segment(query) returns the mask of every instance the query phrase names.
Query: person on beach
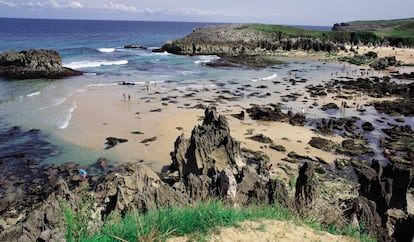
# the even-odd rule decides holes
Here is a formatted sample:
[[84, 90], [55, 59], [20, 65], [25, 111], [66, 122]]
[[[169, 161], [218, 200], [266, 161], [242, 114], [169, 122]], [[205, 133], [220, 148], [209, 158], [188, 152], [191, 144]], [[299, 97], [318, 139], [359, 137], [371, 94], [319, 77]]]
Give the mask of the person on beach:
[[83, 179], [86, 179], [87, 175], [87, 174], [86, 170], [82, 169], [79, 170], [79, 175], [81, 175]]
[[129, 94], [128, 93], [128, 101], [129, 103], [131, 98]]
[[126, 100], [126, 95], [127, 94], [123, 93], [123, 97], [124, 103]]

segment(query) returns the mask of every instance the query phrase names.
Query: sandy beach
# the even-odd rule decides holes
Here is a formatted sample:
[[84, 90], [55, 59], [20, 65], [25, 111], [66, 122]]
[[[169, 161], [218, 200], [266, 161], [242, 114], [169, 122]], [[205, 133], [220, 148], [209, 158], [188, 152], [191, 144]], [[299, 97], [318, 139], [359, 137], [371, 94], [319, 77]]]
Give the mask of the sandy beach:
[[[217, 108], [219, 113], [226, 116], [230, 125], [232, 136], [241, 142], [241, 147], [253, 150], [261, 150], [267, 154], [275, 168], [274, 174], [283, 178], [288, 179], [287, 169], [297, 169], [297, 165], [282, 161], [289, 152], [293, 151], [300, 155], [308, 156], [314, 159], [321, 159], [330, 164], [338, 158], [344, 158], [344, 156], [326, 152], [312, 147], [307, 143], [315, 136], [321, 136], [305, 126], [293, 126], [287, 123], [255, 121], [246, 116], [244, 120], [235, 119], [232, 115], [250, 107], [251, 103], [260, 104], [277, 103], [281, 101], [280, 96], [294, 92], [287, 83], [285, 87], [274, 85], [268, 82], [260, 82], [253, 85], [265, 85], [269, 88], [268, 92], [277, 94], [261, 99], [248, 98], [236, 99], [218, 97], [221, 89], [220, 85], [206, 85], [198, 87], [179, 87], [166, 83], [154, 83], [138, 85], [124, 85], [92, 86], [83, 91], [75, 94], [77, 107], [72, 114], [72, 118], [68, 127], [59, 132], [59, 136], [69, 142], [92, 149], [105, 149], [105, 138], [112, 137], [127, 139], [129, 142], [121, 143], [108, 150], [113, 156], [118, 158], [115, 162], [126, 162], [141, 161], [147, 164], [155, 171], [159, 171], [171, 163], [170, 152], [174, 150], [174, 143], [177, 137], [183, 132], [188, 139], [194, 126], [200, 124], [205, 110], [193, 107], [198, 104], [208, 105], [213, 103]], [[330, 94], [326, 97], [316, 98], [311, 98], [308, 93], [298, 87], [296, 92], [301, 92], [302, 97], [295, 102], [289, 102], [284, 105], [294, 108], [297, 113], [301, 105], [306, 105], [306, 115], [320, 115], [320, 108], [313, 108], [308, 101], [316, 102], [320, 105], [332, 102], [340, 106], [342, 99], [335, 98], [336, 94]], [[254, 141], [247, 138], [257, 134], [262, 134], [272, 139], [275, 144], [286, 147], [286, 152], [275, 151], [265, 144]], [[374, 99], [365, 96], [360, 96], [348, 102], [349, 106], [348, 116], [355, 115], [355, 103], [367, 105]], [[340, 136], [323, 137], [339, 144], [344, 139]], [[331, 78], [331, 72], [324, 72], [320, 75], [328, 82]], [[278, 77], [278, 80], [286, 81], [288, 77]], [[243, 84], [237, 84], [230, 89], [239, 88]], [[406, 50], [407, 53], [414, 50]]]

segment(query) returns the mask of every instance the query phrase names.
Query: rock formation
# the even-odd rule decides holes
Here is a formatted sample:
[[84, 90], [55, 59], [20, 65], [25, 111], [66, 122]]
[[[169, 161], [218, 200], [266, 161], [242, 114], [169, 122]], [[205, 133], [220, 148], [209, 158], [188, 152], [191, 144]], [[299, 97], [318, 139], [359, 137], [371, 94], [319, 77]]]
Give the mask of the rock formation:
[[296, 206], [299, 211], [303, 211], [307, 209], [312, 209], [313, 203], [318, 195], [318, 189], [316, 179], [314, 178], [315, 174], [315, 169], [314, 164], [310, 162], [305, 162], [299, 171], [299, 175], [296, 182], [295, 198], [295, 202]]
[[30, 49], [32, 50], [18, 51], [9, 51], [0, 53], [0, 77], [23, 79], [48, 78], [60, 78], [68, 76], [82, 75], [82, 72], [70, 69], [62, 66], [62, 60], [57, 51], [44, 49]]
[[190, 139], [185, 139], [184, 134], [178, 137], [174, 145], [175, 149], [171, 154], [172, 158], [172, 163], [170, 167], [170, 172], [179, 171], [180, 178], [185, 178], [191, 173], [198, 175], [209, 175], [210, 177], [219, 173], [224, 168], [230, 167], [232, 169], [241, 170], [242, 167], [246, 165], [242, 158], [240, 147], [240, 143], [233, 139], [230, 135], [230, 130], [227, 121], [225, 117], [217, 114], [215, 107], [209, 106], [205, 111], [205, 116], [202, 125], [198, 125], [193, 130]]
[[290, 50], [295, 49], [321, 51], [336, 51], [344, 46], [330, 41], [322, 41], [318, 39], [310, 37], [294, 37], [286, 36], [280, 32], [276, 32], [271, 34], [252, 28], [247, 24], [228, 24], [224, 25], [207, 26], [202, 28], [196, 29], [190, 34], [182, 38], [165, 43], [162, 47], [165, 51], [176, 54], [189, 55], [208, 55], [231, 56], [251, 56], [267, 54], [277, 50]]
[[412, 168], [408, 168], [398, 164], [390, 164], [384, 167], [377, 160], [373, 160], [371, 167], [364, 167], [359, 169], [360, 185], [359, 197], [354, 202], [352, 208], [348, 211], [348, 215], [355, 224], [359, 224], [363, 223], [367, 232], [371, 233], [377, 237], [379, 241], [411, 241], [414, 237], [414, 232], [411, 230], [402, 231], [402, 229], [414, 225], [413, 214], [408, 213], [407, 193], [412, 188], [413, 172]]

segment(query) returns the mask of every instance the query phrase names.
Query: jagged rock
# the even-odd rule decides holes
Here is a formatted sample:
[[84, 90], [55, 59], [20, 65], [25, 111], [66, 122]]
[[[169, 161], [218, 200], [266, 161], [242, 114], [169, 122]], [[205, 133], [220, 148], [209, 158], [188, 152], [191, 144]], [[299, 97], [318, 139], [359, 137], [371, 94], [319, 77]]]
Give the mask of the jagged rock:
[[239, 142], [233, 139], [230, 135], [230, 130], [227, 121], [225, 117], [217, 114], [215, 107], [211, 106], [205, 110], [205, 116], [202, 124], [195, 127], [192, 132], [190, 139], [185, 139], [183, 135], [179, 136], [175, 142], [174, 150], [171, 154], [172, 159], [172, 163], [170, 167], [171, 172], [178, 170], [181, 178], [185, 178], [191, 173], [198, 175], [204, 174], [211, 177], [218, 173], [225, 168], [232, 168], [241, 169], [245, 164], [242, 158]]
[[143, 211], [153, 208], [170, 205], [186, 205], [189, 200], [188, 196], [175, 190], [167, 184], [162, 182], [158, 175], [153, 172], [153, 171], [143, 164], [135, 163], [124, 163], [115, 170], [105, 177], [102, 183], [98, 185], [96, 192], [99, 196], [100, 200], [97, 201], [104, 204], [104, 209], [103, 214], [107, 215], [115, 210], [122, 212], [132, 208], [136, 208]]
[[215, 184], [213, 184], [213, 179], [209, 177], [206, 175], [196, 175], [192, 173], [189, 173], [184, 182], [186, 188], [186, 192], [192, 201], [205, 201], [209, 199], [215, 195]]
[[62, 66], [62, 60], [57, 51], [42, 49], [30, 49], [32, 50], [16, 51], [7, 51], [0, 54], [0, 77], [14, 78], [19, 79], [51, 78], [61, 78], [67, 76], [72, 76], [81, 75], [82, 72], [73, 70]]
[[46, 198], [34, 207], [26, 217], [22, 216], [20, 220], [17, 220], [15, 224], [11, 224], [5, 227], [0, 230], [0, 241], [42, 241], [41, 239], [48, 237], [52, 238], [56, 241], [64, 240], [65, 239], [62, 229], [61, 231], [63, 211], [62, 213], [60, 202], [64, 194], [69, 198], [73, 198], [73, 194], [69, 189], [67, 185], [62, 179], [58, 179], [55, 185], [56, 187], [56, 191], [52, 193]]
[[[377, 160], [372, 160], [372, 167], [365, 167], [358, 169], [359, 173], [360, 191], [358, 193], [376, 207], [370, 207], [370, 213], [374, 215], [369, 218], [357, 212], [356, 217], [366, 224], [368, 231], [373, 232], [378, 237], [379, 241], [390, 241], [390, 236], [394, 239], [404, 237], [401, 229], [413, 222], [407, 213], [407, 192], [412, 180], [412, 168], [407, 168], [398, 164], [390, 164], [383, 168]], [[373, 216], [379, 216], [380, 222], [375, 218]]]
[[226, 168], [220, 172], [220, 192], [221, 196], [232, 201], [236, 198], [237, 190], [237, 183], [235, 178], [233, 174], [230, 170]]
[[269, 180], [263, 176], [259, 176], [256, 171], [248, 168], [247, 168], [242, 171], [243, 178], [241, 182], [239, 183], [238, 187], [239, 193], [238, 200], [244, 204], [270, 204], [269, 197], [269, 193], [268, 189], [267, 184]]
[[311, 209], [313, 205], [313, 201], [315, 200], [318, 195], [318, 190], [317, 183], [314, 177], [315, 175], [315, 167], [313, 163], [309, 162], [305, 162], [299, 170], [299, 175], [296, 181], [295, 196], [295, 202], [296, 206], [299, 211], [303, 211], [307, 209]]
[[360, 227], [360, 224], [364, 224], [364, 228], [366, 232], [373, 235], [380, 241], [390, 241], [391, 239], [387, 233], [384, 230], [381, 225], [381, 218], [378, 213], [376, 207], [376, 203], [367, 199], [366, 197], [360, 196], [354, 200], [352, 207], [349, 212], [350, 214], [349, 216], [353, 225], [356, 227]]

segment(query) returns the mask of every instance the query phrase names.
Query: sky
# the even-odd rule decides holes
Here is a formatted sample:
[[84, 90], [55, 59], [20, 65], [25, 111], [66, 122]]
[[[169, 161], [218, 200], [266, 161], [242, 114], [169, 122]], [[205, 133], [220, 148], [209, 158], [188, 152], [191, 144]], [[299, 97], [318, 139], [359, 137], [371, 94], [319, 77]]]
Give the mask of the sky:
[[358, 20], [390, 19], [414, 17], [414, 0], [286, 0], [282, 1], [272, 0], [170, 0], [0, 0], [0, 17], [15, 18], [40, 18], [63, 19], [92, 19], [115, 20], [172, 21], [211, 22], [234, 23], [262, 23], [296, 25], [332, 26], [334, 23]]

